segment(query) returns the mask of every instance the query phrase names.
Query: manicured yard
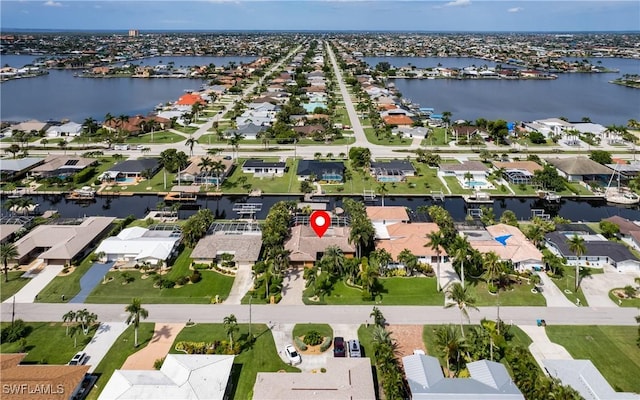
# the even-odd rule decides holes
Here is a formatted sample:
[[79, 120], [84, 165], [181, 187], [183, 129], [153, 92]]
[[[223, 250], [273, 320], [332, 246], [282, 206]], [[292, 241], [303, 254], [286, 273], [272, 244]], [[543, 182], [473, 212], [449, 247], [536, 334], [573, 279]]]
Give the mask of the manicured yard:
[[93, 400], [97, 399], [105, 385], [111, 377], [115, 369], [120, 368], [129, 356], [145, 347], [153, 336], [155, 324], [149, 323], [141, 322], [138, 331], [138, 339], [139, 345], [136, 349], [134, 346], [134, 328], [131, 324], [118, 338], [94, 371], [94, 375], [98, 376], [96, 384], [87, 397], [88, 400]]
[[609, 298], [615, 303], [622, 307], [629, 307], [640, 308], [640, 298], [637, 297], [633, 298], [626, 298], [626, 297], [621, 299], [614, 294], [614, 290], [619, 290], [624, 291], [624, 288], [618, 288], [616, 289], [612, 289], [609, 293]]
[[328, 337], [333, 337], [333, 330], [329, 324], [315, 324], [309, 323], [307, 324], [295, 324], [293, 331], [293, 337], [298, 337], [303, 336], [307, 333], [311, 331], [317, 331], [321, 336]]
[[430, 134], [428, 134], [426, 138], [422, 141], [422, 146], [448, 146], [448, 143], [455, 137], [450, 134], [448, 134], [445, 142], [445, 128], [433, 128]]
[[121, 160], [117, 160], [111, 157], [100, 157], [99, 161], [99, 165], [95, 167], [95, 174], [91, 177], [83, 184], [77, 184], [71, 183], [67, 185], [56, 186], [54, 185], [41, 184], [37, 189], [39, 191], [54, 191], [67, 190], [93, 184], [96, 179], [103, 173], [112, 167], [118, 162], [126, 160], [127, 157], [122, 158]]
[[149, 180], [141, 180], [137, 185], [120, 185], [113, 181], [104, 191], [109, 192], [169, 192], [174, 184], [175, 174], [169, 173], [166, 174], [166, 189], [164, 184], [165, 180], [164, 175], [164, 170], [161, 170]]
[[533, 186], [529, 185], [524, 185], [524, 188], [522, 187], [518, 184], [510, 184], [511, 189], [518, 195], [534, 195], [536, 194], [536, 190]]
[[369, 357], [371, 360], [371, 364], [375, 366], [376, 358], [373, 349], [373, 332], [375, 325], [371, 323], [368, 327], [364, 325], [360, 325], [358, 331], [358, 340], [360, 341], [362, 354], [363, 357]]
[[152, 144], [175, 143], [180, 142], [186, 140], [185, 137], [172, 132], [164, 131], [159, 131], [152, 134], [150, 133], [138, 136], [134, 136], [127, 138], [126, 143], [131, 144]]
[[[30, 322], [25, 324], [32, 328], [31, 332], [26, 338], [27, 345], [26, 348], [27, 355], [23, 362], [42, 364], [67, 364], [76, 352], [84, 348], [91, 341], [96, 329], [90, 329], [88, 335], [85, 336], [83, 332], [78, 332], [75, 336], [77, 347], [74, 347], [74, 338], [66, 335], [66, 327], [60, 322]], [[4, 343], [0, 344], [0, 352], [5, 353], [15, 353], [20, 351], [19, 341], [11, 343]], [[62, 315], [57, 316], [53, 315], [50, 319], [62, 321]], [[5, 327], [10, 325], [10, 322], [3, 322], [0, 326]]]
[[185, 126], [177, 125], [173, 128], [176, 130], [183, 133], [190, 134], [191, 134], [197, 131], [198, 129], [198, 127], [190, 126]]
[[9, 271], [9, 282], [5, 282], [4, 271], [0, 277], [0, 302], [4, 301], [11, 297], [15, 294], [27, 284], [31, 280], [28, 278], [21, 278], [25, 271]]
[[412, 142], [412, 138], [404, 137], [400, 140], [397, 135], [392, 134], [389, 139], [384, 133], [380, 133], [379, 138], [375, 133], [375, 128], [364, 128], [364, 132], [367, 138], [367, 140], [373, 144], [381, 145], [398, 146], [409, 146]]
[[514, 284], [509, 288], [505, 290], [500, 290], [499, 296], [491, 294], [488, 290], [486, 282], [482, 281], [479, 281], [468, 284], [471, 295], [476, 299], [476, 306], [496, 306], [498, 303], [502, 306], [546, 306], [546, 301], [542, 294], [538, 293], [533, 294], [530, 290], [534, 287], [524, 282], [520, 284]]
[[[81, 291], [80, 280], [85, 273], [89, 270], [92, 265], [88, 255], [73, 272], [65, 276], [57, 276], [39, 293], [37, 302], [54, 303], [67, 302]], [[66, 296], [64, 302], [61, 297], [62, 295]]]
[[[580, 304], [584, 306], [589, 306], [586, 298], [584, 295], [581, 287], [579, 287], [577, 292], [575, 292], [575, 267], [567, 266], [562, 267], [563, 272], [562, 277], [557, 277], [553, 276], [552, 279], [556, 285], [565, 296], [568, 300], [575, 304], [576, 303], [576, 299], [580, 299]], [[601, 270], [593, 270], [596, 271], [603, 271]]]
[[474, 192], [470, 189], [463, 189], [459, 182], [457, 178], [450, 176], [444, 177], [445, 182], [446, 180], [447, 185], [453, 194], [470, 194]]
[[303, 295], [303, 301], [307, 304], [316, 304], [345, 305], [350, 304], [365, 305], [369, 304], [372, 305], [377, 303], [385, 305], [436, 305], [440, 306], [444, 304], [444, 294], [436, 291], [436, 283], [435, 278], [415, 277], [393, 277], [378, 279], [383, 286], [382, 293], [378, 295], [374, 301], [362, 300], [362, 290], [356, 288], [347, 286], [342, 280], [335, 283], [330, 294], [326, 295], [320, 302], [314, 302], [308, 299], [313, 290], [307, 289]]
[[637, 326], [546, 326], [546, 331], [551, 341], [564, 346], [575, 359], [590, 359], [616, 391], [640, 392], [640, 379], [638, 379], [638, 371], [640, 371], [640, 352], [636, 346], [637, 332]]
[[[181, 287], [171, 288], [155, 288], [152, 275], [143, 280], [142, 273], [137, 270], [127, 272], [134, 278], [133, 282], [125, 284], [121, 271], [110, 271], [106, 277], [107, 283], [103, 283], [97, 286], [85, 301], [89, 303], [129, 303], [133, 297], [140, 297], [143, 303], [164, 304], [168, 303], [189, 304], [208, 304], [215, 301], [217, 294], [220, 301], [226, 299], [233, 283], [234, 277], [207, 270], [201, 271], [202, 280], [194, 284], [189, 283]], [[176, 260], [171, 270], [163, 278], [174, 280], [182, 276], [189, 276], [193, 272], [189, 270], [191, 249], [185, 249]]]
[[[236, 355], [232, 372], [232, 377], [234, 388], [233, 398], [243, 400], [252, 398], [252, 391], [258, 372], [276, 372], [282, 370], [288, 372], [299, 372], [299, 369], [285, 364], [278, 355], [271, 331], [263, 324], [252, 324], [252, 333], [257, 337], [253, 346], [244, 348], [240, 354]], [[211, 342], [215, 340], [229, 340], [222, 324], [198, 324], [181, 330], [175, 340], [170, 353], [181, 354], [175, 348], [175, 344], [180, 341]], [[238, 324], [239, 331], [235, 335], [237, 341], [244, 342], [248, 336], [249, 330], [249, 324]]]
[[238, 166], [230, 177], [224, 181], [221, 187], [222, 191], [226, 193], [241, 193], [245, 194], [254, 189], [261, 189], [263, 193], [273, 194], [296, 193], [300, 193], [300, 185], [295, 175], [298, 161], [291, 158], [287, 160], [288, 171], [281, 177], [272, 177], [258, 178], [250, 174], [243, 173], [241, 167], [245, 160], [240, 158], [238, 161]]

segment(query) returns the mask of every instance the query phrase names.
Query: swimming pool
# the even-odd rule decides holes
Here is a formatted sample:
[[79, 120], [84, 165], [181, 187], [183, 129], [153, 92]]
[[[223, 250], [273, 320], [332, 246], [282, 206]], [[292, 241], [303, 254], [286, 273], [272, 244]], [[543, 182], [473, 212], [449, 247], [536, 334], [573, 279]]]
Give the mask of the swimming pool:
[[378, 182], [401, 182], [402, 178], [403, 177], [395, 176], [381, 176], [377, 177], [377, 179]]
[[484, 181], [467, 181], [467, 186], [474, 188], [479, 187], [483, 187], [488, 185], [488, 183]]
[[322, 176], [322, 180], [329, 181], [342, 181], [342, 175], [336, 174], [323, 174]]
[[136, 179], [132, 177], [118, 177], [120, 178], [116, 178], [116, 182], [119, 183], [127, 183], [131, 184], [136, 183]]

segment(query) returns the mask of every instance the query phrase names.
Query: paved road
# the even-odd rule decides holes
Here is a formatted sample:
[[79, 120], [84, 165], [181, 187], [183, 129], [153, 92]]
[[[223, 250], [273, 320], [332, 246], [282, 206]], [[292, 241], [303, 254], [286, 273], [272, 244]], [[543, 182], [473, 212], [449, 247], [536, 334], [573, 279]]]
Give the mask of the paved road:
[[[536, 319], [545, 319], [548, 325], [636, 325], [634, 317], [639, 313], [635, 308], [557, 307], [499, 307], [500, 318], [509, 324], [528, 325], [535, 323]], [[322, 323], [351, 324], [369, 319], [372, 306], [310, 306], [288, 305], [252, 305], [252, 322], [263, 323], [270, 321], [277, 323]], [[195, 322], [209, 322], [220, 323], [226, 315], [234, 314], [242, 324], [249, 322], [249, 305], [144, 304], [150, 315], [147, 321], [154, 322], [185, 322], [190, 318]], [[459, 323], [460, 316], [457, 308], [446, 309], [436, 306], [390, 306], [378, 305], [390, 324], [429, 324]], [[62, 315], [69, 310], [69, 304], [24, 304], [16, 304], [16, 318], [21, 318], [27, 321], [50, 321], [53, 317]], [[127, 315], [124, 304], [84, 304], [88, 310], [98, 314], [100, 321], [124, 321]], [[478, 323], [484, 317], [495, 320], [497, 313], [497, 307], [481, 307], [478, 312], [470, 311], [471, 323]], [[4, 302], [1, 306], [1, 321], [11, 320], [12, 304]]]

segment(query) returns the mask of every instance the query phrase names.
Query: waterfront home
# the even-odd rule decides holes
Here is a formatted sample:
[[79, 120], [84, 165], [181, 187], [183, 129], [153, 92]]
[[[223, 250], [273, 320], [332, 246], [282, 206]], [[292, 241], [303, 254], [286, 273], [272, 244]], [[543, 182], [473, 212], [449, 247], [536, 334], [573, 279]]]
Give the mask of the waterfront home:
[[8, 216], [6, 217], [0, 217], [0, 245], [9, 242], [14, 242], [15, 233], [27, 228], [32, 225], [33, 217], [17, 216]]
[[[567, 226], [557, 227], [557, 230], [546, 234], [545, 239], [546, 245], [553, 253], [566, 259], [566, 264], [574, 266], [577, 264], [583, 267], [603, 268], [608, 265], [613, 267], [620, 272], [640, 272], [640, 260], [634, 255], [630, 251], [624, 244], [607, 240], [603, 235], [597, 234], [585, 225], [577, 224], [572, 224]], [[578, 258], [569, 248], [569, 241], [575, 236], [581, 237], [585, 241], [586, 252]]]
[[10, 354], [2, 353], [0, 357], [0, 374], [4, 390], [2, 398], [6, 400], [23, 400], [27, 398], [37, 400], [66, 400], [75, 398], [80, 392], [90, 365], [54, 365], [20, 364], [27, 355], [26, 353], [16, 353]]
[[465, 161], [461, 163], [439, 163], [437, 175], [441, 177], [455, 177], [463, 188], [469, 188], [482, 189], [492, 187], [487, 180], [487, 175], [489, 170], [481, 161]]
[[619, 227], [619, 232], [617, 236], [623, 240], [627, 239], [631, 239], [632, 233], [640, 231], [640, 226], [633, 222], [625, 218], [616, 215], [605, 219], [602, 221], [607, 221], [613, 223]]
[[161, 165], [158, 158], [138, 158], [140, 159], [126, 160], [118, 163], [102, 174], [99, 178], [101, 180], [113, 180], [119, 184], [133, 184], [142, 178], [143, 173], [145, 173], [152, 178], [160, 169]]
[[116, 369], [97, 399], [102, 400], [133, 399], [148, 400], [190, 399], [195, 400], [222, 400], [227, 398], [225, 395], [230, 377], [235, 355], [191, 354], [167, 354], [160, 370], [132, 370]]
[[327, 357], [323, 363], [323, 373], [308, 372], [296, 373], [258, 372], [252, 393], [254, 400], [298, 400], [302, 398], [310, 400], [335, 399], [366, 400], [377, 398], [374, 383], [370, 359], [366, 357], [360, 358], [353, 358], [345, 357], [339, 358]]
[[138, 227], [125, 228], [116, 236], [109, 237], [102, 241], [96, 250], [96, 253], [104, 253], [104, 261], [109, 262], [113, 261], [118, 263], [119, 268], [133, 267], [140, 264], [145, 263], [149, 265], [167, 267], [167, 260], [177, 255], [177, 250], [181, 240], [181, 232], [179, 226], [169, 225], [153, 225], [148, 228]]
[[485, 227], [484, 229], [466, 230], [461, 231], [467, 239], [471, 247], [483, 254], [493, 252], [497, 254], [500, 260], [512, 262], [515, 269], [521, 272], [527, 270], [538, 269], [542, 267], [543, 263], [542, 261], [543, 255], [533, 243], [526, 238], [519, 228], [505, 224], [498, 224]]
[[543, 134], [547, 138], [553, 135], [561, 135], [567, 130], [572, 129], [572, 124], [566, 121], [562, 120], [558, 118], [549, 118], [547, 119], [535, 120], [531, 122], [523, 122], [522, 125], [526, 132], [538, 132]]
[[[262, 247], [262, 232], [259, 224], [251, 222], [231, 222], [227, 223], [218, 223], [214, 224], [209, 233], [199, 240], [191, 254], [191, 259], [197, 264], [219, 264], [223, 261], [227, 262], [231, 262], [238, 268], [251, 268], [255, 262], [259, 260]], [[225, 260], [226, 255], [232, 255], [231, 260]]]
[[376, 229], [376, 238], [383, 238], [387, 239], [388, 235], [385, 227], [384, 230], [378, 231], [378, 226], [383, 227], [387, 225], [398, 223], [408, 223], [410, 220], [406, 207], [398, 206], [388, 206], [384, 207], [378, 206], [367, 206], [366, 209], [367, 216]]
[[178, 106], [186, 106], [191, 107], [195, 104], [206, 105], [206, 101], [203, 99], [199, 93], [185, 93], [184, 95], [180, 96], [180, 98], [174, 103]]
[[118, 131], [125, 132], [130, 135], [136, 136], [145, 132], [145, 124], [153, 120], [157, 123], [160, 129], [164, 129], [170, 125], [170, 118], [158, 115], [145, 117], [141, 115], [131, 116], [128, 120], [121, 120], [117, 118], [103, 123], [103, 127], [112, 132]]
[[504, 365], [494, 361], [482, 360], [467, 363], [467, 369], [470, 377], [464, 378], [451, 378], [445, 377], [438, 358], [421, 354], [413, 354], [402, 358], [402, 362], [411, 394], [411, 398], [415, 400], [448, 399], [464, 399], [475, 400], [479, 399], [512, 400], [524, 400], [525, 398], [512, 380]]
[[81, 124], [73, 122], [68, 122], [61, 125], [56, 126], [52, 126], [46, 130], [46, 136], [51, 138], [56, 137], [65, 136], [72, 137], [79, 136], [83, 129]]
[[398, 257], [403, 250], [408, 250], [417, 257], [419, 262], [432, 265], [436, 264], [438, 260], [442, 263], [450, 261], [448, 255], [445, 249], [441, 245], [439, 248], [439, 253], [430, 247], [427, 235], [433, 232], [440, 231], [436, 223], [417, 222], [409, 223], [401, 222], [396, 222], [388, 225], [374, 224], [376, 235], [375, 246], [376, 250], [384, 249], [391, 254], [394, 266], [404, 268], [404, 266]]
[[3, 132], [6, 137], [10, 137], [14, 131], [27, 132], [38, 132], [36, 133], [45, 132], [50, 126], [50, 122], [43, 122], [33, 119], [35, 120], [30, 120], [22, 122], [12, 125]]
[[414, 137], [421, 137], [425, 138], [428, 134], [428, 129], [420, 126], [416, 127], [410, 126], [396, 126], [392, 128], [392, 134], [405, 137], [413, 138]]
[[58, 265], [69, 264], [74, 260], [83, 258], [98, 241], [108, 233], [115, 218], [111, 217], [87, 217], [74, 220], [66, 220], [54, 221], [49, 224], [39, 225], [17, 241], [15, 245], [18, 252], [18, 256], [15, 262], [19, 264], [27, 264], [36, 259], [40, 260], [44, 265], [51, 264]]
[[350, 227], [341, 227], [331, 226], [322, 237], [319, 237], [310, 226], [304, 225], [298, 225], [291, 228], [291, 233], [289, 239], [285, 242], [284, 249], [290, 251], [289, 258], [292, 266], [299, 266], [310, 267], [321, 258], [327, 247], [336, 246], [344, 253], [345, 257], [350, 258], [354, 256], [355, 252], [355, 246], [349, 241]]
[[268, 126], [264, 125], [257, 125], [252, 122], [247, 124], [238, 126], [237, 129], [229, 129], [224, 132], [225, 136], [229, 137], [233, 137], [237, 134], [242, 136], [243, 139], [250, 140], [257, 140], [260, 134], [268, 129]]
[[189, 165], [178, 173], [176, 179], [182, 183], [205, 184], [217, 185], [222, 183], [231, 173], [233, 169], [233, 161], [219, 157], [208, 157], [214, 163], [220, 163], [220, 169], [216, 170], [212, 169], [212, 166], [206, 166], [202, 165], [202, 159], [205, 157], [198, 156], [189, 158]]
[[476, 134], [480, 135], [482, 133], [478, 127], [470, 125], [453, 125], [452, 130], [456, 141], [460, 140], [461, 138], [470, 141], [472, 137], [476, 135]]
[[23, 176], [29, 171], [35, 167], [42, 164], [44, 162], [44, 158], [26, 157], [25, 158], [13, 159], [0, 159], [0, 180], [3, 182], [14, 180]]
[[28, 171], [30, 176], [43, 178], [55, 176], [62, 178], [72, 176], [88, 167], [93, 166], [98, 164], [98, 160], [94, 159], [75, 156], [59, 155], [50, 155], [45, 158], [43, 163]]
[[410, 160], [388, 160], [386, 161], [372, 161], [370, 164], [370, 173], [375, 177], [378, 182], [398, 182], [405, 181], [407, 177], [415, 176], [415, 169]]
[[330, 161], [308, 160], [299, 160], [296, 173], [298, 180], [302, 181], [303, 180], [315, 181], [342, 182], [344, 173], [344, 164], [340, 161]]
[[242, 168], [242, 173], [252, 174], [256, 177], [264, 177], [283, 176], [287, 169], [286, 162], [269, 162], [261, 160], [255, 159], [248, 159], [243, 163]]
[[584, 156], [575, 156], [577, 157], [565, 158], [546, 158], [545, 161], [555, 167], [558, 171], [559, 175], [565, 177], [568, 181], [577, 182], [587, 182], [592, 181], [607, 182], [613, 171], [609, 168], [590, 159]]
[[414, 121], [409, 117], [405, 115], [389, 115], [385, 117], [384, 116], [383, 120], [386, 125], [393, 126], [409, 126], [413, 125]]
[[531, 184], [536, 171], [542, 170], [542, 167], [534, 161], [517, 161], [509, 162], [493, 161], [492, 163], [495, 169], [504, 171], [502, 178], [506, 179], [511, 184]]

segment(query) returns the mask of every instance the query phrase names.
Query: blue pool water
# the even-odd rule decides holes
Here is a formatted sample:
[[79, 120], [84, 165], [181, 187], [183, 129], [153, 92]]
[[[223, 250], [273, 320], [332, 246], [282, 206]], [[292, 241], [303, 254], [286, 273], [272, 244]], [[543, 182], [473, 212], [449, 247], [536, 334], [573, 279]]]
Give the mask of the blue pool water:
[[487, 182], [481, 181], [468, 181], [467, 185], [470, 187], [474, 188], [477, 187], [482, 187], [487, 185]]
[[116, 182], [121, 183], [135, 183], [135, 178], [131, 177], [122, 177], [120, 178], [116, 178]]
[[322, 180], [331, 181], [342, 181], [342, 176], [338, 174], [323, 174], [322, 176]]
[[401, 181], [401, 177], [387, 176], [381, 176], [377, 178], [378, 182], [399, 182]]

